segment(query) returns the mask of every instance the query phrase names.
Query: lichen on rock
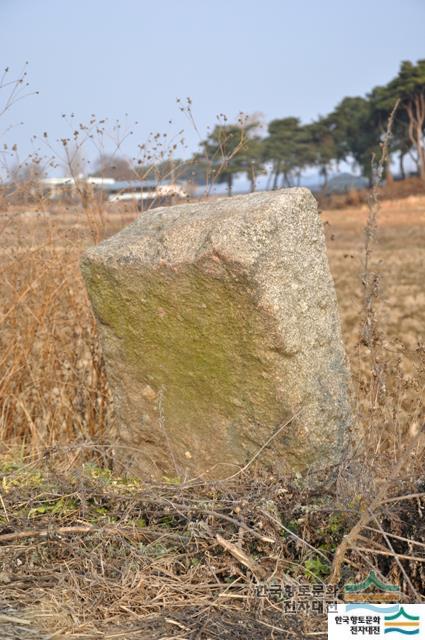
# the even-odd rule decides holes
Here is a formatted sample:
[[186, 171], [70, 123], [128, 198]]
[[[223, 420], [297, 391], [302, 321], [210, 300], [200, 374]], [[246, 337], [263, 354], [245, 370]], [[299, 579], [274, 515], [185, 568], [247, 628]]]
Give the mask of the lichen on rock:
[[262, 454], [262, 463], [277, 463], [301, 470], [334, 462], [341, 454], [345, 431], [350, 422], [349, 379], [339, 328], [336, 299], [326, 257], [322, 230], [314, 199], [306, 189], [293, 189], [271, 194], [257, 194], [202, 204], [195, 204], [152, 210], [120, 233], [87, 252], [81, 266], [99, 326], [117, 419], [116, 437], [126, 452], [121, 458], [142, 472], [160, 476], [169, 473], [191, 476], [206, 472], [219, 477], [229, 475], [251, 458], [282, 424], [297, 415]]

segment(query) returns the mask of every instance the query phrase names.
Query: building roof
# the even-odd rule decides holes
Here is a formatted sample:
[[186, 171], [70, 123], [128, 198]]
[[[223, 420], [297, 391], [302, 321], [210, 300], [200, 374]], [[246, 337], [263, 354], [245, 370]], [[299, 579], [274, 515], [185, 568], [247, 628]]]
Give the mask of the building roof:
[[116, 181], [110, 184], [102, 184], [97, 186], [108, 191], [113, 192], [125, 191], [131, 189], [142, 190], [151, 189], [155, 189], [159, 183], [155, 180], [125, 180], [121, 181]]
[[[97, 189], [106, 191], [110, 193], [115, 193], [133, 190], [134, 191], [139, 191], [154, 190], [158, 187], [173, 184], [168, 180], [158, 181], [153, 179], [149, 180], [125, 180], [117, 181], [111, 178], [90, 177], [82, 178], [81, 181], [91, 185]], [[75, 181], [73, 177], [53, 177], [51, 178], [44, 178], [39, 181], [46, 186], [61, 186], [74, 185]]]

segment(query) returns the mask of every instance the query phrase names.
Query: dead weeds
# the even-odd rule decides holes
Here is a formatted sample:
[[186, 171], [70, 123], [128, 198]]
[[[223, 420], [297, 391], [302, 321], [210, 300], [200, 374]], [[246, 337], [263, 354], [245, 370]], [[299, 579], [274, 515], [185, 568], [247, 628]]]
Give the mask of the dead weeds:
[[[3, 600], [18, 611], [29, 611], [41, 632], [59, 634], [50, 637], [197, 638], [299, 638], [324, 629], [325, 616], [285, 615], [280, 598], [258, 596], [258, 585], [290, 585], [328, 582], [334, 550], [363, 513], [362, 497], [353, 495], [349, 503], [341, 502], [337, 490], [308, 490], [300, 480], [258, 470], [226, 482], [157, 484], [115, 477], [108, 469], [89, 464], [64, 474], [58, 470], [56, 455], [40, 462], [5, 467], [1, 473], [2, 497], [0, 512], [0, 576]], [[419, 594], [425, 590], [425, 528], [421, 519], [425, 504], [425, 481], [404, 486], [405, 495], [398, 496], [399, 480], [390, 488], [389, 497], [374, 510], [378, 525], [365, 527], [353, 547], [347, 552], [342, 582], [373, 569], [402, 586], [408, 599], [409, 589], [395, 555]], [[385, 534], [391, 538], [391, 551], [386, 543]]]
[[[300, 478], [283, 476], [280, 469], [261, 470], [254, 465], [228, 482], [180, 484], [177, 478], [157, 484], [130, 478], [119, 478], [114, 471], [114, 448], [109, 440], [112, 408], [94, 324], [79, 273], [79, 256], [92, 237], [81, 210], [21, 214], [13, 209], [1, 217], [0, 256], [3, 300], [1, 322], [0, 436], [2, 441], [0, 507], [0, 621], [4, 638], [197, 638], [308, 638], [325, 630], [325, 615], [287, 614], [276, 596], [259, 597], [258, 585], [328, 584], [336, 551], [354, 527], [356, 534], [344, 550], [340, 584], [374, 570], [386, 580], [402, 586], [405, 599], [415, 599], [424, 593], [424, 453], [420, 433], [424, 419], [425, 351], [420, 339], [425, 319], [424, 276], [425, 198], [383, 203], [380, 215], [383, 222], [373, 260], [381, 274], [376, 309], [380, 345], [371, 368], [369, 347], [359, 342], [362, 307], [362, 225], [367, 212], [362, 209], [326, 213], [328, 249], [342, 316], [344, 337], [350, 359], [356, 392], [358, 424], [347, 456], [336, 480], [312, 491]], [[109, 235], [130, 219], [105, 215], [102, 233]], [[390, 476], [402, 459], [397, 477]]]

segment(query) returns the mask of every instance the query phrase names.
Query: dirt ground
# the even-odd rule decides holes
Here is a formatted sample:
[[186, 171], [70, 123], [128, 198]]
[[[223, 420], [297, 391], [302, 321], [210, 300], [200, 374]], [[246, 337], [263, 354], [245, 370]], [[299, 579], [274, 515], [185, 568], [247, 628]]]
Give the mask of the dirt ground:
[[[412, 196], [403, 200], [383, 202], [379, 215], [378, 230], [376, 246], [375, 267], [380, 276], [380, 319], [384, 333], [388, 338], [400, 340], [410, 348], [415, 348], [419, 339], [424, 339], [425, 316], [425, 197]], [[361, 307], [364, 236], [364, 228], [367, 220], [368, 210], [366, 206], [359, 208], [322, 212], [322, 218], [325, 224], [329, 260], [336, 287], [343, 325], [344, 337], [349, 350], [353, 347]]]

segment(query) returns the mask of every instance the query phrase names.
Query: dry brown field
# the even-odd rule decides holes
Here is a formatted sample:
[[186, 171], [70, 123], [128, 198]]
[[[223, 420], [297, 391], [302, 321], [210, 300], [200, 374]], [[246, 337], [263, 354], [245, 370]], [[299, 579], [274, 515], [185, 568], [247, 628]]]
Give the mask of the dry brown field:
[[[380, 320], [386, 339], [399, 341], [411, 349], [416, 348], [419, 341], [424, 339], [425, 315], [425, 196], [412, 196], [401, 200], [383, 201], [379, 215], [375, 259], [376, 269], [380, 275]], [[365, 237], [364, 230], [367, 222], [368, 206], [358, 208], [324, 211], [321, 216], [325, 224], [329, 260], [336, 287], [343, 325], [345, 340], [351, 356], [359, 321], [362, 292], [361, 286]]]
[[[1, 323], [0, 434], [2, 442], [24, 442], [36, 453], [46, 447], [78, 440], [90, 440], [106, 436], [110, 418], [109, 399], [93, 322], [79, 271], [79, 259], [84, 247], [114, 233], [137, 215], [130, 211], [73, 210], [58, 207], [42, 211], [14, 208], [0, 213]], [[377, 308], [378, 322], [386, 355], [392, 363], [396, 354], [402, 361], [402, 370], [409, 376], [417, 370], [425, 319], [425, 196], [412, 196], [401, 200], [383, 201], [379, 215], [379, 226], [372, 268], [380, 274]], [[363, 318], [362, 313], [365, 228], [368, 212], [367, 205], [356, 208], [321, 212], [326, 234], [330, 265], [337, 291], [345, 341], [354, 377], [357, 382], [362, 371], [366, 375], [369, 365], [367, 350], [360, 353], [358, 345]]]
[[[377, 322], [374, 343], [366, 345], [360, 338], [364, 321], [364, 248], [368, 206], [322, 211], [330, 265], [338, 297], [344, 337], [353, 375], [357, 418], [346, 467], [341, 471], [338, 487], [328, 487], [326, 496], [307, 492], [294, 478], [282, 478], [277, 470], [265, 475], [258, 471], [227, 485], [184, 488], [166, 482], [162, 487], [113, 478], [108, 433], [112, 418], [111, 402], [93, 320], [78, 268], [83, 248], [117, 231], [135, 217], [135, 212], [92, 209], [13, 207], [0, 212], [1, 307], [0, 312], [0, 480], [0, 622], [4, 638], [247, 638], [306, 638], [323, 631], [324, 618], [283, 618], [275, 603], [262, 604], [252, 596], [254, 578], [274, 574], [290, 580], [328, 580], [334, 551], [365, 511], [365, 505], [372, 505], [383, 527], [397, 536], [389, 548], [378, 529], [361, 532], [345, 555], [345, 576], [356, 577], [373, 567], [404, 587], [408, 601], [423, 594], [425, 557], [423, 453], [420, 432], [424, 417], [425, 235], [425, 195], [381, 202], [377, 238], [373, 245], [371, 269], [378, 274], [373, 299]], [[248, 595], [219, 598], [233, 580], [247, 589]], [[386, 503], [400, 494], [416, 498]], [[297, 533], [295, 540], [280, 523]]]

